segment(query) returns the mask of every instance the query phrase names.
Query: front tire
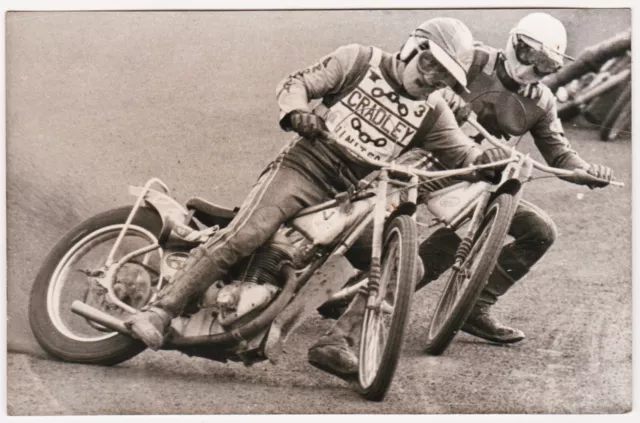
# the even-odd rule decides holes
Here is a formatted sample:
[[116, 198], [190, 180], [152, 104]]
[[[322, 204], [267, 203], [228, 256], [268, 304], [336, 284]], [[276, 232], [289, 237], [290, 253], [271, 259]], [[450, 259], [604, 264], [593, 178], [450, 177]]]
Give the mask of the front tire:
[[439, 355], [444, 352], [468, 317], [478, 297], [485, 286], [489, 276], [495, 267], [513, 216], [514, 198], [511, 194], [503, 193], [493, 200], [487, 208], [483, 221], [475, 237], [468, 255], [457, 271], [451, 268], [447, 282], [430, 323], [427, 339], [426, 353], [433, 355]]
[[[378, 310], [365, 309], [364, 320], [361, 337], [359, 356], [359, 369], [358, 376], [361, 395], [368, 400], [379, 401], [383, 400], [391, 384], [401, 352], [405, 330], [410, 311], [410, 306], [418, 275], [418, 239], [416, 225], [412, 218], [402, 214], [392, 220], [385, 233], [381, 263], [380, 289], [378, 294], [382, 307]], [[388, 323], [388, 328], [383, 327]]]
[[[51, 355], [62, 360], [87, 364], [114, 365], [129, 359], [146, 349], [144, 344], [130, 337], [91, 325], [83, 318], [71, 312], [70, 305], [73, 300], [84, 300], [95, 287], [87, 276], [80, 276], [80, 264], [85, 260], [95, 268], [104, 263], [109, 247], [105, 247], [104, 251], [99, 250], [108, 242], [116, 238], [133, 207], [123, 207], [99, 214], [79, 224], [60, 240], [47, 257], [39, 270], [30, 294], [29, 317], [31, 328], [39, 344]], [[140, 208], [136, 214], [114, 259], [118, 259], [127, 253], [140, 248], [139, 244], [156, 242], [162, 226], [162, 220], [157, 213], [147, 208]], [[128, 245], [132, 248], [124, 252]], [[158, 261], [154, 264], [160, 266]]]

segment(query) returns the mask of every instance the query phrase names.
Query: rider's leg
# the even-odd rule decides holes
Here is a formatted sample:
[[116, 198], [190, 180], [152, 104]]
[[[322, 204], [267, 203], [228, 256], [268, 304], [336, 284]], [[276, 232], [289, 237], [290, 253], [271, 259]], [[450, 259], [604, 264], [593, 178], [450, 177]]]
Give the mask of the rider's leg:
[[451, 229], [442, 227], [433, 232], [419, 247], [419, 254], [424, 267], [424, 272], [423, 276], [415, 286], [417, 291], [431, 282], [436, 280], [448, 269], [454, 264], [455, 254], [458, 247], [461, 241], [460, 237]]
[[[343, 378], [355, 375], [358, 369], [358, 358], [354, 347], [357, 345], [362, 327], [366, 297], [362, 289], [351, 302], [346, 310], [338, 319], [331, 329], [326, 333], [310, 348], [308, 356], [309, 362], [315, 366]], [[367, 272], [370, 267], [373, 226], [370, 226], [345, 255], [354, 267], [361, 271], [348, 281], [347, 285], [360, 282], [368, 276]], [[423, 270], [420, 265], [418, 279], [422, 278]]]
[[[323, 335], [308, 351], [308, 361], [314, 366], [340, 377], [348, 377], [357, 373], [358, 367], [358, 360], [354, 347], [360, 334], [366, 301], [364, 295], [357, 294], [346, 310], [339, 318], [328, 332]], [[347, 284], [351, 282], [357, 283], [367, 276], [366, 272], [370, 268], [371, 256], [371, 249], [373, 233], [373, 225], [370, 225], [350, 249], [344, 255], [355, 268], [361, 270], [358, 274], [348, 281]]]
[[366, 304], [366, 296], [359, 292], [352, 301], [346, 311], [338, 320], [329, 331], [322, 336], [308, 351], [308, 359], [309, 363], [321, 369], [340, 377], [348, 377], [357, 374], [358, 368], [358, 358], [355, 352], [355, 348], [361, 331], [364, 308]]
[[163, 288], [156, 299], [146, 310], [135, 315], [126, 323], [135, 335], [153, 349], [157, 349], [162, 345], [163, 334], [173, 317], [179, 315], [192, 295], [204, 291], [214, 282], [222, 278], [233, 264], [250, 254], [276, 232], [280, 225], [306, 206], [317, 204], [327, 199], [326, 192], [298, 171], [284, 166], [276, 160], [260, 177], [241, 207], [239, 212], [230, 225], [203, 245], [194, 249], [182, 268], [177, 272], [172, 281]]
[[509, 233], [515, 240], [504, 247], [498, 259], [497, 266], [490, 276], [487, 285], [480, 295], [469, 317], [463, 326], [462, 330], [473, 335], [495, 342], [502, 343], [518, 342], [526, 337], [523, 332], [500, 323], [489, 314], [490, 307], [497, 302], [498, 298], [506, 293], [516, 281], [522, 278], [537, 261], [541, 258], [554, 242], [556, 235], [555, 225], [549, 216], [539, 208], [529, 202], [521, 201], [513, 219]]

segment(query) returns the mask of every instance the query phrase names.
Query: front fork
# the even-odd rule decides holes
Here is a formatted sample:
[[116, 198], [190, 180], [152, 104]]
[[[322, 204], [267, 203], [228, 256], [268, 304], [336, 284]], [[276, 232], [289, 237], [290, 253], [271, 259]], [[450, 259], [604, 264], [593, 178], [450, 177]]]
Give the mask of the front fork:
[[[486, 209], [496, 193], [501, 191], [501, 188], [506, 186], [511, 181], [515, 180], [519, 182], [521, 180], [528, 181], [531, 177], [533, 169], [532, 162], [529, 155], [523, 155], [521, 159], [508, 165], [503, 172], [501, 182], [497, 185], [495, 190], [482, 192], [477, 201], [469, 227], [456, 252], [454, 264], [452, 267], [455, 271], [459, 271], [471, 251], [475, 238], [485, 216]], [[520, 189], [516, 195], [518, 200], [522, 196]], [[515, 201], [514, 207], [517, 207], [520, 201]]]
[[[372, 249], [372, 256], [370, 272], [367, 287], [367, 301], [366, 308], [378, 311], [384, 306], [383, 298], [378, 293], [386, 291], [386, 286], [380, 286], [381, 272], [381, 264], [382, 248], [385, 225], [385, 221], [387, 217], [387, 200], [389, 184], [404, 186], [408, 187], [408, 202], [415, 204], [417, 201], [419, 178], [414, 174], [408, 184], [397, 181], [390, 181], [387, 170], [383, 169], [379, 176], [378, 189], [374, 213], [374, 223]], [[386, 285], [387, 281], [386, 278], [382, 283]]]
[[483, 220], [485, 211], [488, 205], [492, 195], [492, 192], [488, 191], [483, 191], [480, 195], [477, 201], [471, 221], [465, 235], [456, 251], [454, 264], [452, 267], [454, 271], [459, 271], [469, 254], [473, 245], [475, 235], [477, 232]]

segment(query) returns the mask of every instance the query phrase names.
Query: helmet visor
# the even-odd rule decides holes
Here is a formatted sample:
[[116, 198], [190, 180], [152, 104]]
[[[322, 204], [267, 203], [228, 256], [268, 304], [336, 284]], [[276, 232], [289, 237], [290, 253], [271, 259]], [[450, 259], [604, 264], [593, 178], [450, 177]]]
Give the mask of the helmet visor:
[[514, 47], [517, 60], [525, 65], [533, 65], [536, 71], [542, 74], [550, 74], [559, 70], [563, 64], [563, 57], [559, 54], [550, 50], [537, 40], [522, 34], [518, 34], [514, 39]]
[[[462, 71], [463, 82], [459, 81], [457, 76], [439, 60], [433, 47], [436, 43], [431, 43], [429, 39], [428, 45], [417, 45], [419, 51], [416, 58], [418, 69], [428, 83], [433, 86], [439, 89], [449, 87], [455, 87], [457, 83], [466, 84], [466, 77]], [[455, 71], [456, 67], [450, 66]], [[461, 66], [454, 64], [458, 67]]]

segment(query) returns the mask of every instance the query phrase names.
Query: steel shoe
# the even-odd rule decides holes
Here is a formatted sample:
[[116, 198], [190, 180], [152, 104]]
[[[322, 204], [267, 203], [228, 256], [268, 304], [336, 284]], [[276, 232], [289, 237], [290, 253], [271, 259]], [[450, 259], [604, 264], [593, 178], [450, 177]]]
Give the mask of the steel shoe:
[[164, 335], [166, 330], [170, 324], [172, 319], [168, 313], [160, 308], [156, 307], [151, 307], [133, 315], [123, 323], [131, 331], [133, 336], [146, 344], [150, 348], [155, 351], [161, 348], [164, 341]]
[[319, 369], [334, 375], [346, 381], [356, 380], [358, 372], [358, 358], [344, 337], [339, 337], [324, 336], [313, 346], [308, 350], [308, 362], [315, 367]]

